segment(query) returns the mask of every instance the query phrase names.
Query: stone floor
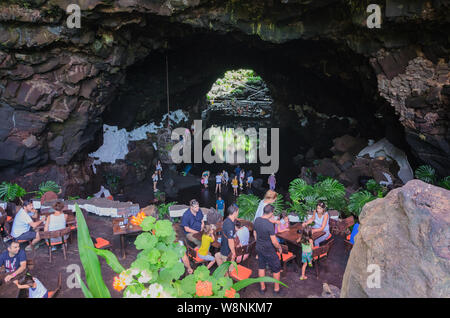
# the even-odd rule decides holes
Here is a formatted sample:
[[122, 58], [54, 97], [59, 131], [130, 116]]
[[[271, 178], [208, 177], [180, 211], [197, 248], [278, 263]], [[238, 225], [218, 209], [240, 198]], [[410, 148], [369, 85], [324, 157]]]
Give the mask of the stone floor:
[[[81, 289], [68, 287], [75, 282], [74, 270], [77, 266], [81, 271], [80, 275], [84, 281], [84, 274], [78, 252], [75, 233], [68, 249], [67, 261], [63, 259], [62, 249], [53, 253], [53, 263], [49, 262], [47, 247], [42, 246], [34, 252], [30, 252], [26, 256], [33, 258], [35, 266], [32, 272], [49, 290], [54, 289], [57, 284], [58, 273], [62, 273], [62, 287], [58, 297], [73, 298], [83, 297]], [[307, 297], [313, 295], [320, 295], [322, 291], [322, 283], [327, 283], [341, 288], [342, 279], [349, 253], [344, 251], [342, 238], [336, 237], [334, 245], [331, 250], [329, 257], [320, 267], [320, 278], [316, 279], [314, 269], [307, 268], [308, 279], [304, 281], [298, 280], [299, 274], [295, 272], [296, 268], [294, 264], [288, 266], [286, 276], [281, 279], [289, 287], [283, 295], [277, 297]], [[138, 252], [135, 248], [133, 243], [136, 236], [129, 236], [126, 241], [126, 249], [127, 255], [126, 259], [120, 259], [120, 246], [119, 237], [114, 237], [112, 233], [112, 222], [110, 218], [89, 214], [87, 221], [92, 237], [102, 237], [113, 243], [113, 251], [118, 257], [122, 265], [127, 269], [134, 260]], [[267, 284], [268, 291], [262, 297], [259, 293], [257, 285], [252, 285], [241, 291], [241, 298], [275, 298], [272, 291], [273, 285]], [[104, 280], [110, 290], [112, 298], [123, 296], [111, 287], [115, 274], [101, 257], [102, 272]], [[250, 262], [250, 266], [253, 270], [252, 278], [257, 276], [257, 262], [253, 257]], [[11, 293], [2, 293], [0, 289], [0, 298], [9, 297]]]

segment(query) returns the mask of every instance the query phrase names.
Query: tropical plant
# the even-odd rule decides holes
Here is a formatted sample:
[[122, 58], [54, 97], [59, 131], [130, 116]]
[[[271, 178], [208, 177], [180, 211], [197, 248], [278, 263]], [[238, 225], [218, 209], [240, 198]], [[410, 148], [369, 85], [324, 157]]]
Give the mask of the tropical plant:
[[169, 209], [170, 207], [178, 203], [175, 201], [173, 202], [159, 204], [157, 207], [158, 211], [158, 219], [161, 220], [166, 216], [169, 215]]
[[314, 210], [316, 208], [318, 201], [326, 202], [329, 208], [340, 210], [344, 209], [346, 205], [345, 194], [345, 188], [341, 183], [336, 180], [331, 178], [327, 178], [321, 182], [317, 182], [314, 186], [308, 185], [306, 181], [300, 178], [297, 178], [290, 182], [289, 191], [290, 197], [293, 203], [290, 206], [290, 210], [296, 212], [300, 217], [305, 215], [305, 212]]
[[156, 201], [160, 201], [164, 202], [166, 197], [166, 193], [161, 191], [158, 191], [154, 194], [155, 196]]
[[68, 199], [70, 201], [74, 201], [80, 199], [80, 196], [68, 196], [67, 200]]
[[39, 189], [37, 192], [37, 198], [41, 198], [44, 194], [45, 193], [51, 191], [57, 193], [60, 191], [60, 186], [54, 181], [48, 181], [44, 182], [39, 185]]
[[115, 173], [108, 173], [104, 175], [106, 180], [107, 186], [111, 191], [111, 192], [115, 193], [118, 189], [120, 181], [120, 177], [119, 176], [114, 174]]
[[275, 215], [279, 215], [285, 211], [286, 210], [285, 203], [283, 199], [283, 196], [279, 193], [278, 192], [276, 201], [271, 204], [275, 207], [274, 213]]
[[252, 278], [233, 283], [232, 279], [225, 276], [231, 264], [238, 270], [235, 262], [226, 262], [217, 268], [212, 275], [205, 266], [198, 267], [194, 273], [180, 280], [185, 271], [184, 265], [178, 260], [186, 254], [186, 248], [175, 241], [176, 237], [171, 221], [166, 220], [157, 220], [150, 216], [144, 218], [141, 224], [143, 231], [137, 238], [135, 242], [136, 248], [141, 251], [129, 269], [124, 269], [112, 252], [94, 248], [90, 238], [88, 229], [82, 213], [77, 204], [76, 213], [78, 225], [78, 240], [80, 257], [85, 272], [87, 287], [77, 274], [85, 298], [110, 297], [110, 294], [102, 277], [98, 256], [104, 257], [108, 265], [118, 274], [112, 283], [115, 290], [124, 292], [124, 297], [154, 298], [159, 297], [181, 297], [185, 298], [200, 297], [225, 297], [234, 298], [239, 297], [238, 291], [251, 284], [261, 282], [275, 282], [287, 287], [286, 285], [270, 277]]
[[427, 183], [433, 184], [435, 181], [436, 176], [435, 169], [432, 167], [428, 165], [422, 165], [415, 170], [415, 174], [416, 178], [421, 180]]
[[368, 191], [379, 198], [383, 198], [387, 191], [386, 187], [384, 187], [376, 182], [374, 179], [369, 179], [371, 180], [368, 180], [365, 186]]
[[18, 199], [22, 202], [22, 197], [26, 195], [27, 191], [26, 190], [15, 183], [13, 184], [5, 181], [0, 184], [0, 199], [6, 202], [12, 202]]
[[354, 215], [359, 216], [364, 205], [369, 202], [377, 198], [374, 196], [369, 192], [364, 190], [365, 191], [360, 191], [353, 193], [350, 197], [348, 208], [348, 210], [354, 214]]
[[439, 181], [439, 186], [448, 190], [450, 190], [450, 176], [448, 176]]
[[239, 218], [241, 218], [249, 221], [253, 221], [259, 204], [260, 200], [257, 196], [250, 194], [240, 194], [237, 198], [236, 203], [239, 207]]

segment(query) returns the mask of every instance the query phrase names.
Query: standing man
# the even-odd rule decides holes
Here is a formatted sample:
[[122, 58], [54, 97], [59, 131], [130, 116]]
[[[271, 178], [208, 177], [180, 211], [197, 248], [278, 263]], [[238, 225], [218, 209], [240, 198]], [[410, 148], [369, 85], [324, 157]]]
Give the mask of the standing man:
[[0, 267], [4, 266], [7, 273], [9, 273], [5, 278], [6, 283], [13, 278], [20, 274], [26, 270], [26, 254], [20, 247], [19, 243], [15, 241], [9, 241], [7, 244], [7, 250], [0, 254]]
[[219, 195], [217, 200], [216, 201], [216, 209], [221, 216], [223, 217], [224, 215], [225, 203], [221, 196]]
[[[277, 253], [278, 250], [281, 254], [282, 249], [275, 235], [274, 224], [269, 220], [272, 218], [274, 209], [273, 205], [269, 204], [264, 207], [262, 216], [257, 218], [254, 223], [254, 229], [257, 234], [256, 245], [256, 249], [258, 256], [258, 273], [259, 277], [264, 277], [266, 265], [268, 265], [273, 274], [273, 279], [280, 280], [281, 265]], [[280, 291], [279, 283], [274, 283], [274, 293], [279, 295]], [[264, 294], [266, 290], [265, 283], [260, 283], [260, 293]]]
[[201, 241], [195, 238], [193, 235], [202, 231], [204, 227], [203, 214], [200, 209], [198, 201], [193, 198], [190, 202], [190, 208], [187, 209], [183, 215], [182, 219], [181, 224], [185, 232], [187, 239], [192, 242], [197, 246], [201, 246]]
[[[14, 220], [11, 232], [11, 236], [18, 241], [22, 240], [27, 241], [32, 240], [31, 244], [25, 248], [25, 251], [32, 251], [32, 245], [36, 244], [40, 241], [39, 232], [35, 232], [34, 229], [44, 221], [41, 220], [34, 222], [33, 221], [29, 214], [31, 212], [35, 212], [32, 201], [24, 201], [23, 207], [17, 214], [14, 219]], [[31, 226], [33, 229], [30, 229]]]
[[221, 245], [220, 252], [215, 253], [215, 258], [218, 266], [219, 266], [226, 261], [231, 253], [231, 261], [234, 261], [236, 257], [234, 237], [236, 232], [235, 226], [235, 222], [238, 216], [239, 210], [238, 206], [236, 204], [232, 204], [228, 209], [228, 216], [224, 222], [222, 229]]

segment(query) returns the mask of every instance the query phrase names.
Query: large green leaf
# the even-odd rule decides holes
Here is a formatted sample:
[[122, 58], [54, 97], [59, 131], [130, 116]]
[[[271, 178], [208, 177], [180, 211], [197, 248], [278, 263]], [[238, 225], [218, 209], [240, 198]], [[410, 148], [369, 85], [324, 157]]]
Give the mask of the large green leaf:
[[415, 174], [416, 178], [421, 180], [427, 183], [429, 183], [433, 184], [435, 181], [436, 176], [435, 169], [432, 167], [428, 165], [422, 165], [416, 169]]
[[86, 282], [94, 298], [110, 298], [111, 296], [109, 291], [102, 278], [101, 267], [99, 260], [96, 254], [92, 249], [94, 246], [90, 236], [88, 228], [82, 212], [77, 204], [75, 204], [78, 233], [77, 232], [79, 254], [85, 272]]
[[224, 276], [227, 272], [231, 264], [232, 265], [235, 267], [237, 273], [238, 269], [237, 264], [235, 261], [231, 262], [232, 261], [227, 261], [223, 263], [218, 267], [217, 267], [212, 276], [216, 279], [218, 279]]
[[107, 250], [103, 250], [89, 247], [91, 249], [99, 256], [103, 257], [106, 261], [107, 263], [115, 272], [120, 274], [121, 272], [125, 270], [125, 269], [120, 263], [117, 258], [111, 251]]
[[365, 191], [360, 191], [352, 194], [350, 197], [349, 203], [348, 210], [357, 216], [359, 216], [360, 213], [364, 205], [369, 202], [377, 198], [370, 193], [371, 192]]
[[256, 278], [250, 278], [243, 280], [240, 281], [234, 284], [232, 287], [234, 290], [238, 291], [252, 284], [257, 283], [263, 282], [272, 283], [278, 283], [285, 287], [287, 287], [287, 285], [286, 285], [280, 281], [277, 280], [271, 277], [260, 277]]
[[94, 298], [92, 294], [80, 277], [78, 273], [75, 273], [77, 279], [81, 287], [83, 293], [86, 299], [87, 298]]
[[145, 233], [140, 234], [136, 239], [134, 244], [138, 250], [151, 249], [155, 246], [157, 242], [157, 238], [155, 236], [145, 232]]

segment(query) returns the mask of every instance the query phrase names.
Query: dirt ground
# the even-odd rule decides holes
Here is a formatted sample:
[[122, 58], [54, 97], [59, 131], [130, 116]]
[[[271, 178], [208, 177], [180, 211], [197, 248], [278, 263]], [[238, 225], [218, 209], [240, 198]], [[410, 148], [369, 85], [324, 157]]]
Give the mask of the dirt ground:
[[[322, 284], [326, 282], [340, 288], [349, 253], [344, 251], [343, 241], [342, 237], [336, 237], [328, 259], [320, 264], [319, 280], [316, 277], [314, 268], [307, 268], [308, 279], [304, 281], [299, 280], [299, 273], [295, 264], [288, 265], [286, 276], [281, 279], [288, 287], [283, 294], [275, 296], [272, 291], [274, 286], [268, 283], [265, 295], [260, 295], [257, 285], [252, 285], [241, 291], [241, 298], [269, 298], [282, 297], [299, 298], [314, 295], [320, 296], [322, 292]], [[62, 287], [58, 297], [65, 298], [82, 298], [83, 294], [80, 288], [69, 288], [75, 281], [75, 263], [81, 271], [80, 276], [84, 279], [84, 272], [81, 265], [76, 242], [76, 232], [68, 246], [67, 260], [64, 260], [62, 250], [53, 251], [53, 262], [49, 262], [47, 247], [43, 245], [34, 252], [27, 253], [27, 257], [33, 259], [35, 266], [32, 272], [50, 291], [57, 286], [58, 273], [62, 273]], [[127, 255], [126, 259], [120, 259], [120, 244], [119, 237], [112, 234], [112, 218], [89, 214], [87, 221], [92, 236], [105, 238], [111, 242], [113, 246], [112, 250], [118, 257], [122, 265], [126, 268], [134, 261], [138, 252], [133, 243], [137, 236], [128, 236], [126, 242], [126, 249]], [[113, 298], [122, 297], [122, 293], [116, 291], [111, 287], [115, 274], [101, 257], [103, 279], [109, 288]], [[252, 277], [257, 277], [257, 262], [253, 256], [250, 261], [250, 266], [253, 270]], [[0, 292], [0, 298], [10, 297], [11, 293], [4, 293]]]

